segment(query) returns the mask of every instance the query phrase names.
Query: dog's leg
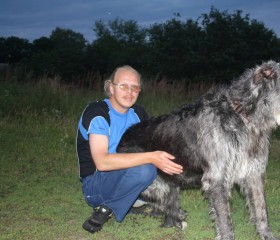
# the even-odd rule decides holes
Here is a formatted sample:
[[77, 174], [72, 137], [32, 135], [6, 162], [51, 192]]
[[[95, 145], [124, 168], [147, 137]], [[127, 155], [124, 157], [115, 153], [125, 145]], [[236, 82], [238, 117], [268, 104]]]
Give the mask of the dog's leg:
[[252, 220], [255, 222], [256, 228], [260, 235], [262, 240], [274, 240], [278, 239], [274, 237], [268, 225], [268, 219], [267, 215], [266, 204], [264, 194], [264, 190], [263, 179], [260, 175], [259, 177], [249, 178], [248, 178], [241, 184], [241, 188], [242, 192], [246, 195], [247, 201], [251, 215]]
[[187, 227], [187, 223], [182, 220], [184, 220], [186, 216], [185, 212], [181, 209], [180, 210], [179, 197], [179, 188], [172, 184], [171, 186], [170, 184], [170, 191], [167, 196], [168, 197], [164, 200], [165, 210], [165, 221], [163, 225], [161, 226], [166, 227], [171, 227], [175, 226], [183, 230]]
[[217, 240], [233, 240], [234, 238], [233, 226], [231, 217], [230, 212], [230, 206], [229, 204], [230, 194], [229, 190], [225, 188], [222, 182], [213, 183], [211, 179], [207, 181], [203, 181], [203, 186], [206, 196], [209, 200], [210, 207], [212, 208], [211, 211], [214, 217], [216, 228]]
[[180, 208], [179, 201], [179, 188], [166, 182], [162, 178], [158, 176], [155, 180], [141, 195], [142, 199], [154, 204], [155, 210], [162, 212], [165, 216], [165, 221], [162, 226], [165, 227], [171, 227], [175, 226], [182, 230], [186, 228], [187, 224], [184, 220], [187, 214]]

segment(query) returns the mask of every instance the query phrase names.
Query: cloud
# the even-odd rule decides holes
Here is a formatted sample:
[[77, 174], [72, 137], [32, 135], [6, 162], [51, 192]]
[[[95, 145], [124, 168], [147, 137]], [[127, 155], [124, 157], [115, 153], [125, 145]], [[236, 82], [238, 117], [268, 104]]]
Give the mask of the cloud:
[[105, 22], [117, 18], [125, 20], [134, 20], [141, 25], [148, 26], [156, 22], [163, 22], [174, 17], [173, 13], [180, 13], [182, 20], [189, 19], [197, 19], [202, 13], [209, 13], [211, 6], [215, 6], [218, 10], [222, 11], [227, 10], [231, 13], [235, 10], [242, 10], [244, 14], [249, 14], [251, 19], [255, 19], [264, 23], [266, 27], [273, 29], [280, 37], [280, 16], [278, 12], [280, 8], [280, 1], [276, 0], [269, 0], [265, 1], [259, 0], [252, 1], [240, 0], [231, 1], [227, 0], [198, 0], [194, 1], [188, 0], [144, 0], [140, 1], [136, 0], [83, 0], [79, 1], [73, 0], [2, 0], [0, 11], [0, 36], [6, 37], [11, 36], [16, 36], [27, 39], [33, 40], [43, 36], [49, 36], [56, 27], [67, 28], [83, 34], [89, 41], [93, 41], [94, 35], [92, 28], [96, 20], [101, 19]]

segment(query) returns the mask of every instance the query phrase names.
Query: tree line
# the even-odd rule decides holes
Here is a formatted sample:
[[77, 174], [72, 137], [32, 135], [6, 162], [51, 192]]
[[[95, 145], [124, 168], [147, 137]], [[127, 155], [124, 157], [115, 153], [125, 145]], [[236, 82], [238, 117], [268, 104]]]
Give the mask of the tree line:
[[0, 38], [0, 62], [19, 66], [35, 76], [51, 76], [59, 75], [66, 83], [72, 83], [92, 73], [105, 77], [117, 66], [128, 64], [139, 70], [142, 75], [160, 80], [164, 78], [171, 80], [184, 81], [192, 83], [199, 81], [223, 82], [228, 81], [240, 74], [245, 68], [253, 66], [267, 60], [272, 59], [279, 61], [280, 57], [280, 40], [272, 29], [267, 29], [263, 23], [253, 19], [247, 14], [243, 15], [242, 11], [238, 10], [231, 13], [227, 11], [220, 11], [213, 6], [208, 14], [203, 14], [195, 20], [190, 19], [182, 20], [179, 13], [174, 14], [173, 18], [162, 23], [156, 23], [148, 27], [141, 26], [134, 20], [125, 21], [119, 18], [106, 22], [99, 20], [94, 23], [93, 30], [97, 38], [89, 44], [83, 35], [69, 29], [55, 28], [49, 37], [42, 37], [35, 40], [31, 43], [27, 40], [16, 37]]

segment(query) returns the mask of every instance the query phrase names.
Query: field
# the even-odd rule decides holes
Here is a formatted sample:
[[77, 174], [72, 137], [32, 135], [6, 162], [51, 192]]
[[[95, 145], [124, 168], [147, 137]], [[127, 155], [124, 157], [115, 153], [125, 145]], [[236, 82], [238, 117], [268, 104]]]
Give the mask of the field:
[[[103, 93], [99, 90], [84, 90], [62, 85], [57, 79], [44, 79], [35, 83], [21, 83], [17, 81], [0, 81], [0, 182], [0, 239], [56, 239], [79, 240], [93, 239], [128, 240], [156, 240], [187, 239], [194, 240], [215, 239], [213, 224], [208, 214], [208, 204], [199, 190], [182, 191], [180, 196], [182, 208], [188, 211], [188, 227], [186, 231], [181, 231], [173, 228], [169, 229], [161, 228], [162, 218], [158, 218], [139, 215], [128, 215], [122, 223], [118, 223], [112, 217], [101, 232], [92, 235], [82, 229], [82, 223], [91, 213], [91, 209], [84, 201], [81, 190], [81, 184], [78, 177], [78, 167], [75, 148], [75, 138], [78, 119], [83, 109], [87, 103], [103, 98]], [[156, 87], [151, 83], [146, 86], [139, 100], [140, 104], [152, 115], [167, 113], [198, 96], [207, 88], [202, 86], [192, 89], [188, 89], [175, 85], [169, 86], [165, 84]], [[275, 235], [280, 237], [280, 136], [279, 130], [274, 133], [271, 145], [268, 169], [265, 182], [266, 186], [266, 196], [271, 227]], [[232, 202], [232, 209], [236, 240], [250, 240], [259, 239], [250, 221], [243, 197], [234, 188]]]

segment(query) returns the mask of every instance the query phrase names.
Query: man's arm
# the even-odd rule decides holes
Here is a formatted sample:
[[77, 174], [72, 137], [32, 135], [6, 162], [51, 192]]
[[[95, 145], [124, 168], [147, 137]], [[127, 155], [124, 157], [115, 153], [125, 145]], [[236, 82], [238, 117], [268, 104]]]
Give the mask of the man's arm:
[[89, 141], [91, 152], [92, 157], [94, 161], [96, 168], [100, 171], [108, 171], [128, 168], [150, 163], [154, 165], [161, 170], [166, 173], [171, 175], [176, 174], [180, 174], [183, 170], [182, 166], [175, 163], [173, 161], [175, 157], [166, 152], [162, 151], [147, 152], [141, 153], [120, 153], [112, 154], [108, 153], [108, 137], [104, 135], [90, 134], [89, 137]]

